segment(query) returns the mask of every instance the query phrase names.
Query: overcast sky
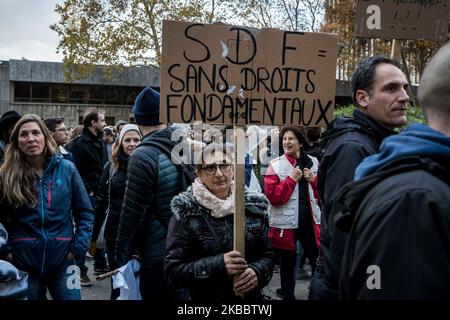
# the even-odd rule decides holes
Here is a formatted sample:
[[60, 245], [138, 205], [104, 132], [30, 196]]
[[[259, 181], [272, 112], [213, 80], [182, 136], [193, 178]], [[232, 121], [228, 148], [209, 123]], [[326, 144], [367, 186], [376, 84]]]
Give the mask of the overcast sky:
[[63, 0], [0, 0], [0, 60], [19, 59], [25, 58], [29, 60], [50, 61], [62, 61], [62, 55], [55, 52], [59, 41], [57, 34], [53, 31], [48, 26], [58, 21], [58, 16], [54, 11], [56, 3], [63, 3]]

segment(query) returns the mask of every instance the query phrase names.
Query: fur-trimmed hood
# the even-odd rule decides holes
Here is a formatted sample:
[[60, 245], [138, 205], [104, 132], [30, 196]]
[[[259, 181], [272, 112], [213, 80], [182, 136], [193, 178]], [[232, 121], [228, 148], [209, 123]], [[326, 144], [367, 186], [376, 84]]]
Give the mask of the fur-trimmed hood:
[[[178, 220], [184, 223], [191, 216], [210, 215], [210, 210], [200, 205], [193, 195], [192, 186], [190, 186], [187, 190], [174, 197], [171, 202], [171, 210]], [[268, 216], [267, 210], [268, 210], [269, 203], [264, 194], [249, 190], [245, 190], [245, 202], [246, 212], [262, 216], [267, 218]]]

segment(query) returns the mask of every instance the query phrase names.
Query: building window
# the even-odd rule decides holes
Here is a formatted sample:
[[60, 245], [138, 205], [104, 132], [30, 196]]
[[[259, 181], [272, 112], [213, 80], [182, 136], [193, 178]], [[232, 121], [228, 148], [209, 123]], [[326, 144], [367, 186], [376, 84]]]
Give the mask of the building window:
[[67, 103], [69, 99], [68, 96], [68, 89], [67, 85], [52, 85], [51, 88], [51, 102], [54, 103]]
[[122, 104], [121, 93], [121, 89], [122, 88], [109, 86], [104, 88], [105, 102], [107, 104], [114, 104], [118, 105]]
[[85, 87], [80, 85], [71, 85], [69, 91], [69, 102], [72, 103], [85, 103], [86, 93]]
[[99, 86], [91, 86], [87, 88], [88, 94], [88, 103], [91, 104], [104, 104], [105, 102], [105, 94], [103, 87]]
[[50, 85], [48, 84], [33, 83], [31, 87], [32, 102], [50, 102]]
[[31, 85], [32, 84], [28, 83], [15, 82], [14, 85], [14, 101], [21, 102], [27, 102], [31, 101]]
[[145, 87], [106, 86], [102, 85], [61, 84], [40, 83], [28, 82], [14, 82], [14, 102], [33, 102], [61, 104], [80, 104], [101, 105], [130, 106], [134, 104], [136, 98]]

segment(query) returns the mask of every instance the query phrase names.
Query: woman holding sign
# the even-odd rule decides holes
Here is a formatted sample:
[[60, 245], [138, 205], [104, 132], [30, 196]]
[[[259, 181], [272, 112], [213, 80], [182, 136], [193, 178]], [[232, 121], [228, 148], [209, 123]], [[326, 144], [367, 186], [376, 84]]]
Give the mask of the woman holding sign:
[[267, 236], [268, 230], [267, 210], [268, 202], [264, 195], [247, 190], [245, 196], [246, 232], [245, 257], [233, 249], [233, 223], [234, 205], [232, 151], [230, 147], [225, 147], [221, 144], [210, 144], [203, 151], [199, 159], [196, 172], [198, 177], [188, 189], [174, 198], [170, 204], [174, 215], [171, 219], [168, 232], [165, 265], [165, 274], [170, 284], [176, 287], [189, 289], [192, 300], [225, 300], [238, 301], [243, 298], [248, 301], [262, 299], [261, 289], [268, 284], [272, 276], [275, 256]]
[[284, 127], [280, 134], [285, 154], [271, 161], [264, 180], [265, 193], [271, 204], [269, 209], [270, 223], [269, 237], [271, 238], [273, 247], [277, 249], [280, 259], [281, 294], [284, 300], [295, 300], [295, 285], [298, 272], [295, 268], [299, 265], [296, 260], [300, 258], [296, 252], [300, 244], [311, 265], [313, 274], [315, 270], [318, 254], [320, 230], [320, 209], [318, 205], [317, 177], [318, 163], [317, 159], [304, 153], [304, 147], [308, 142], [298, 127]]

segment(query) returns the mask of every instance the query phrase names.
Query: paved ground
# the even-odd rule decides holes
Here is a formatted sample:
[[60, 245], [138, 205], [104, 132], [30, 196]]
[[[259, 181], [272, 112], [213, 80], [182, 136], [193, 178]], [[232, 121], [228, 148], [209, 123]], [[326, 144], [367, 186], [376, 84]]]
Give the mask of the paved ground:
[[[111, 289], [110, 279], [106, 279], [101, 281], [95, 281], [96, 276], [93, 273], [93, 258], [86, 257], [86, 262], [89, 269], [88, 271], [88, 275], [91, 279], [92, 283], [92, 287], [82, 287], [81, 293], [83, 300], [110, 300], [110, 287]], [[263, 289], [264, 294], [274, 300], [282, 300], [276, 295], [275, 290], [280, 287], [280, 283], [279, 272], [276, 268], [271, 281], [267, 287]], [[295, 293], [297, 300], [306, 300], [308, 295], [309, 290], [308, 289], [309, 281], [303, 280], [297, 280]]]
[[[280, 300], [282, 299], [275, 294], [276, 289], [280, 288], [280, 278], [279, 271], [276, 269], [270, 282], [268, 286], [267, 286], [263, 289], [263, 293], [271, 298], [271, 299], [276, 300]], [[308, 287], [309, 285], [309, 279], [307, 280], [297, 280], [296, 285], [295, 291], [295, 295], [297, 300], [307, 300], [309, 291]]]

